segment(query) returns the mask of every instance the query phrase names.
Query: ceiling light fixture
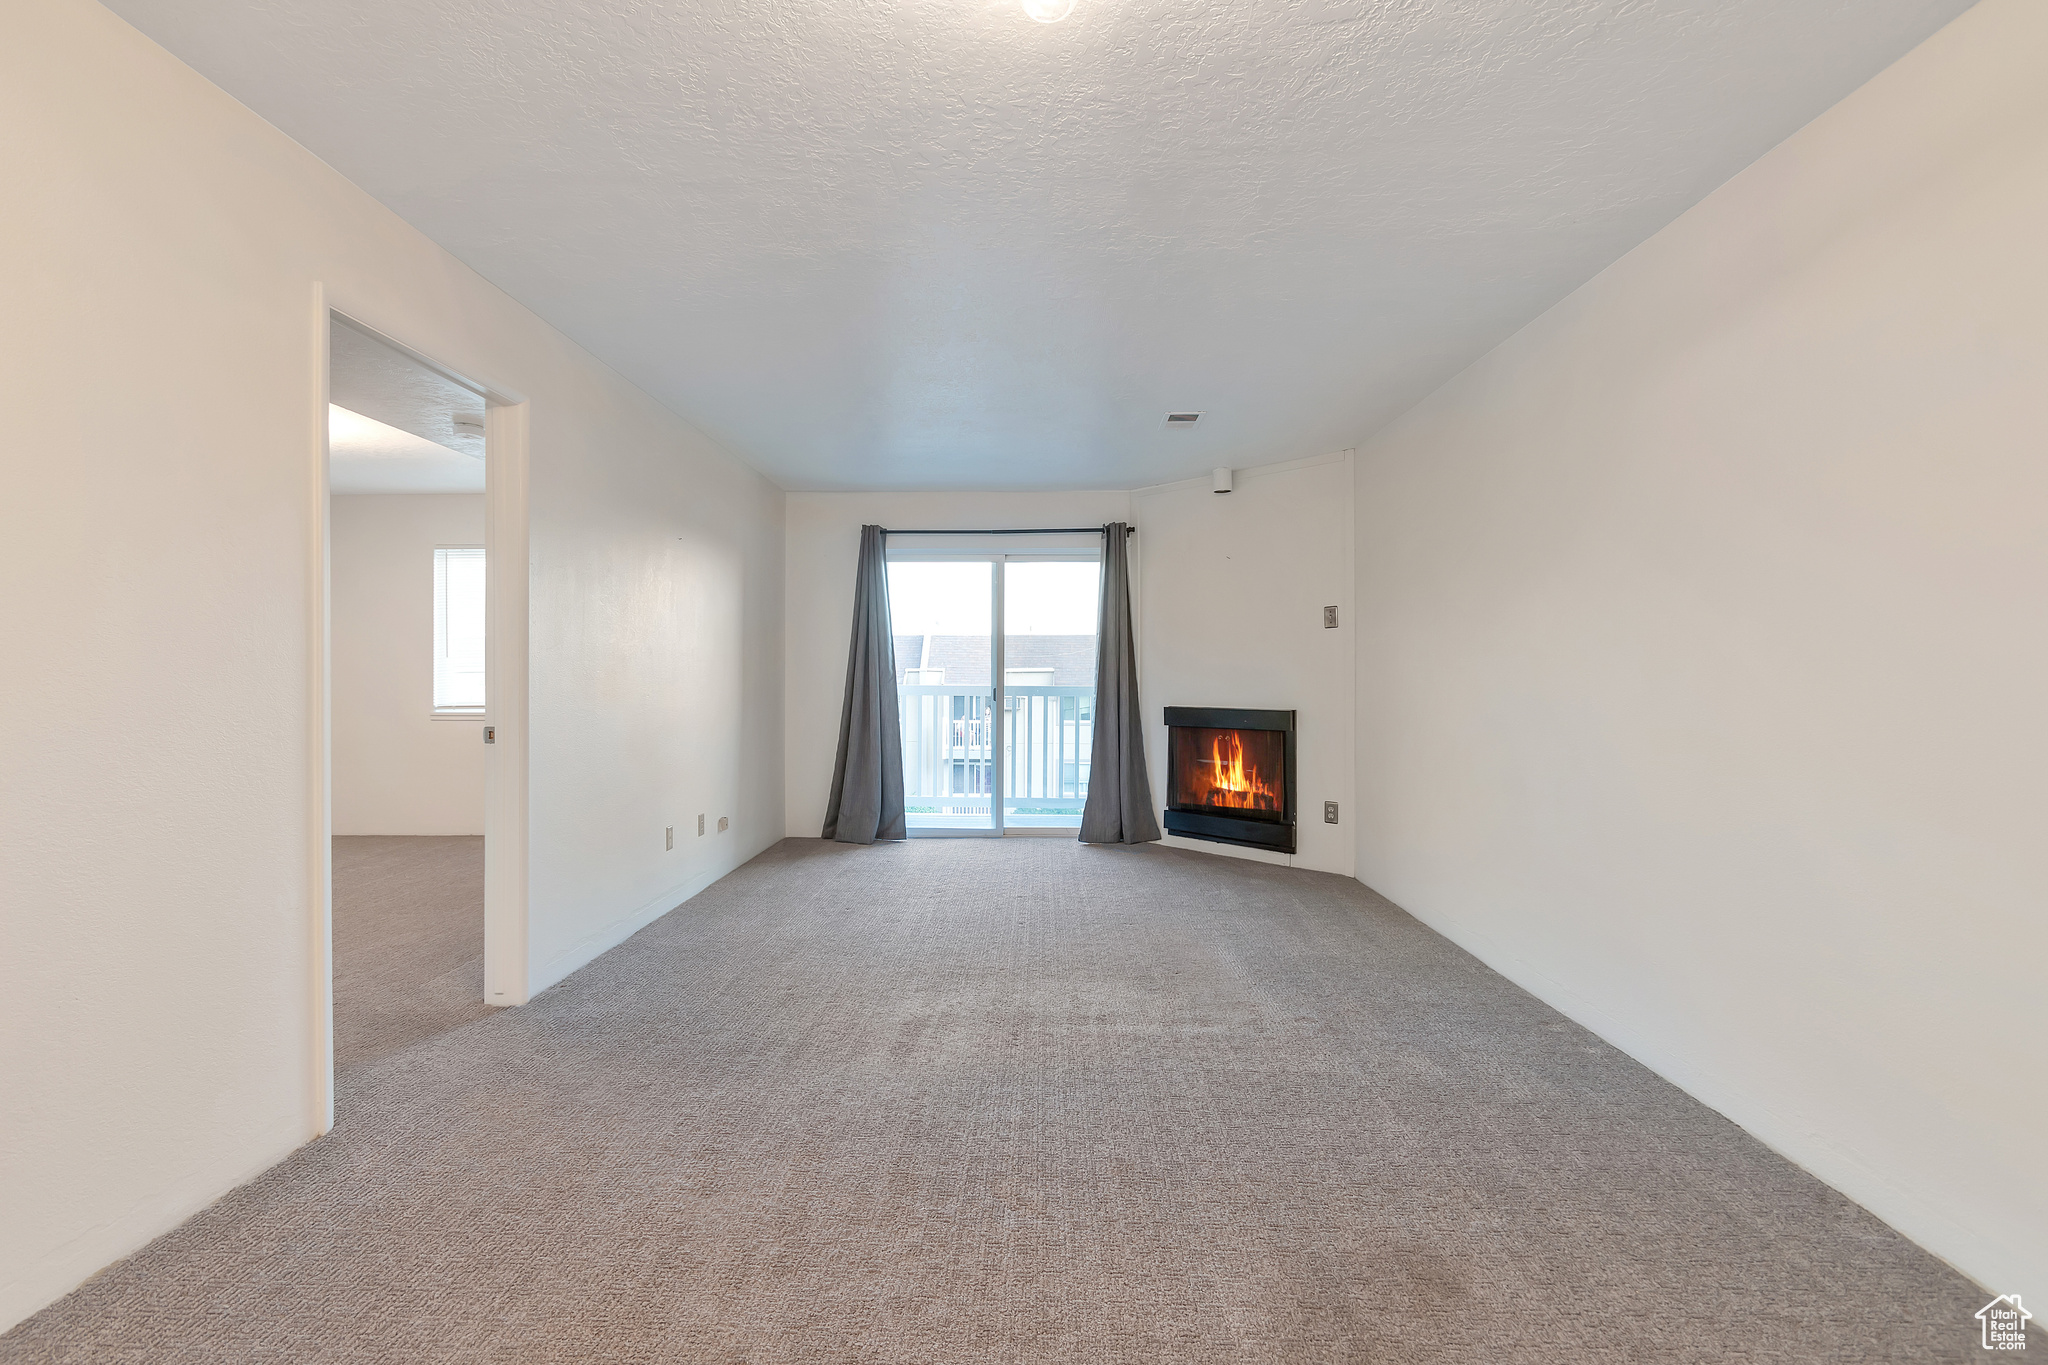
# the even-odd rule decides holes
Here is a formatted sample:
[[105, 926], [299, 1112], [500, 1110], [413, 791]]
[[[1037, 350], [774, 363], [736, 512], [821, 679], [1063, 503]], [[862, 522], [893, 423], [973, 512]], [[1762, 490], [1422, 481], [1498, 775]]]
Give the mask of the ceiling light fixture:
[[1075, 0], [1021, 0], [1022, 7], [1027, 16], [1035, 21], [1048, 24], [1058, 22], [1069, 16], [1074, 8]]

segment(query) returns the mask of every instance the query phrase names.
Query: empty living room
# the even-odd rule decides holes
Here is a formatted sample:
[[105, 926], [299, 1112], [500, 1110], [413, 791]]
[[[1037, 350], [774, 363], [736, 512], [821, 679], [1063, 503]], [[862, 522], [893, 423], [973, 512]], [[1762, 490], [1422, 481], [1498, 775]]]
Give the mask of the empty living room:
[[1971, 1362], [2048, 1349], [2048, 646], [2048, 2], [2000, 0], [7, 0], [0, 77], [0, 1364], [1292, 1365]]

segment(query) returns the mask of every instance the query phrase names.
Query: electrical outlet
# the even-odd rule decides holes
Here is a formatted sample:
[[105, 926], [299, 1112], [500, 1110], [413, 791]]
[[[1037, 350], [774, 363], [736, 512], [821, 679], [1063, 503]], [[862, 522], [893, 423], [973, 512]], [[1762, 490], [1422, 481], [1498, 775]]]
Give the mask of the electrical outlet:
[[1325, 801], [1324, 806], [1324, 822], [1334, 825], [1339, 823], [1339, 807], [1336, 801]]
[[701, 837], [705, 832], [705, 827], [706, 819], [705, 815], [701, 814], [697, 818], [697, 834]]
[[717, 825], [717, 831], [721, 833], [726, 832], [729, 827], [729, 817], [721, 816]]
[[665, 827], [665, 849], [672, 852], [674, 845], [674, 827]]
[[1323, 608], [1323, 624], [1325, 629], [1334, 629], [1338, 627], [1338, 606], [1331, 605]]

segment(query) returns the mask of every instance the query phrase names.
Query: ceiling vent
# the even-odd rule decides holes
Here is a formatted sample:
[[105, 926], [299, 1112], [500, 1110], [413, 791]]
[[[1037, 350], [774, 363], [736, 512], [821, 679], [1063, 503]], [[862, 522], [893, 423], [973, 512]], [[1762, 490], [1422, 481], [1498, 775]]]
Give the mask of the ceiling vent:
[[1199, 412], [1178, 412], [1167, 414], [1165, 418], [1165, 426], [1170, 429], [1184, 429], [1193, 427], [1203, 414]]

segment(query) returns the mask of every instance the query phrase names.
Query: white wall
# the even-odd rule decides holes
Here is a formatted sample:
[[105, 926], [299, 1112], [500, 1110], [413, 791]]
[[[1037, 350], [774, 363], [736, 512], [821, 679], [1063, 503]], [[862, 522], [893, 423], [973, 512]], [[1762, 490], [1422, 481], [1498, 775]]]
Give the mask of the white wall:
[[[634, 391], [637, 411], [585, 421], [534, 405], [534, 443], [557, 453], [533, 471], [532, 737], [531, 981], [535, 991], [551, 984], [783, 837], [783, 493]], [[676, 850], [664, 853], [664, 829], [674, 826]], [[695, 835], [697, 814], [707, 815], [705, 836]]]
[[330, 524], [331, 824], [336, 835], [474, 835], [484, 833], [485, 748], [481, 720], [436, 720], [431, 716], [433, 681], [433, 556], [436, 546], [484, 544], [483, 494], [334, 496]]
[[[1165, 798], [1165, 705], [1237, 706], [1297, 710], [1297, 853], [1291, 857], [1167, 835], [1166, 843], [1205, 852], [1276, 862], [1351, 876], [1354, 869], [1352, 840], [1355, 685], [1354, 659], [1351, 459], [1341, 454], [1236, 472], [1232, 494], [1217, 495], [1208, 477], [1136, 492], [1131, 505], [1147, 555], [1141, 595], [1140, 678], [1147, 716], [1147, 753], [1156, 798]], [[1340, 823], [1323, 823], [1323, 803], [1339, 801]], [[1323, 628], [1324, 606], [1339, 606], [1339, 628]]]
[[[781, 834], [781, 494], [207, 82], [88, 0], [46, 0], [12, 9], [0, 60], [0, 259], [36, 265], [0, 271], [0, 401], [9, 421], [1, 525], [0, 863], [7, 867], [0, 931], [0, 1204], [0, 1324], [10, 1323], [288, 1153], [322, 1122], [314, 1010], [317, 950], [309, 700], [320, 507], [317, 283], [342, 309], [485, 384], [528, 400], [531, 433], [530, 984], [539, 986]], [[734, 833], [665, 855], [660, 830], [698, 809], [734, 816]]]
[[2048, 352], [2048, 9], [2032, 0], [1987, 0], [1472, 367], [1361, 452], [1357, 491], [1360, 640], [1359, 877], [1996, 1290], [2048, 1297], [2048, 989], [2048, 783], [2048, 467], [2043, 440]]

